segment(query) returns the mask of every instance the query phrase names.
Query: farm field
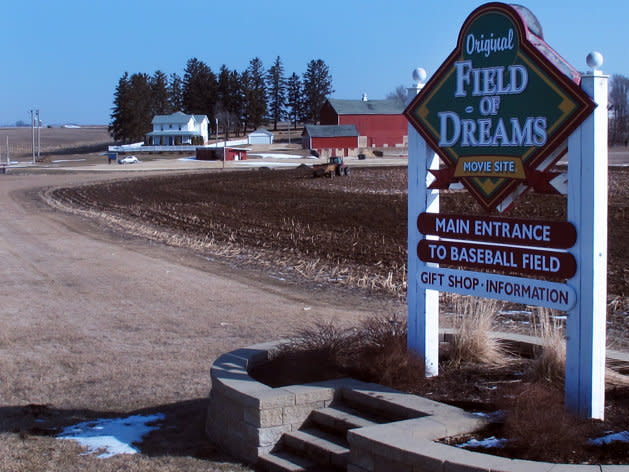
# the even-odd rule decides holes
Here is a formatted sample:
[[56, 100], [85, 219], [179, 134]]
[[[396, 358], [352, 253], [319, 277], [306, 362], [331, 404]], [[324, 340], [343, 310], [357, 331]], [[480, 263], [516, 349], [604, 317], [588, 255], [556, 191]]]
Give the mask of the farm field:
[[[176, 245], [193, 248], [203, 254], [225, 258], [240, 266], [254, 267], [279, 278], [296, 280], [302, 283], [332, 284], [366, 291], [375, 296], [404, 299], [406, 280], [406, 168], [355, 168], [350, 178], [313, 179], [307, 167], [291, 171], [261, 171], [168, 176], [56, 190], [50, 194], [51, 198], [80, 209], [126, 231]], [[625, 297], [629, 292], [629, 257], [624, 247], [628, 230], [626, 189], [629, 183], [629, 171], [620, 168], [610, 171], [608, 289], [610, 302], [609, 333], [615, 344], [628, 345], [625, 317], [627, 306]], [[552, 219], [565, 218], [565, 198], [561, 196], [527, 194], [515, 206], [510, 215]], [[443, 192], [441, 207], [443, 212], [465, 213], [482, 213], [481, 209], [466, 192]]]
[[[404, 316], [406, 232], [406, 168], [354, 169], [350, 178], [311, 179], [304, 168], [291, 171], [200, 172], [173, 176], [162, 172], [129, 179], [130, 173], [90, 172], [88, 163], [84, 171], [56, 173], [45, 168], [14, 171], [1, 177], [0, 252], [3, 256], [0, 325], [0, 470], [15, 471], [45, 470], [160, 471], [248, 470], [209, 446], [202, 433], [207, 395], [210, 389], [209, 366], [219, 354], [239, 346], [286, 337], [305, 324], [327, 320], [349, 324], [374, 314]], [[137, 455], [100, 459], [83, 453], [77, 444], [53, 438], [60, 428], [95, 418], [122, 417], [133, 414], [166, 414], [161, 429], [148, 435]], [[610, 226], [608, 339], [611, 348], [628, 349], [627, 302], [626, 208], [629, 172], [621, 168], [610, 170]], [[563, 198], [530, 196], [518, 202], [516, 213], [552, 217], [563, 214]], [[443, 211], [480, 211], [464, 193], [442, 195]], [[527, 315], [509, 314], [501, 317], [501, 330], [529, 330]], [[91, 154], [65, 154], [48, 157], [52, 159], [82, 159]], [[41, 200], [55, 201], [52, 209]]]

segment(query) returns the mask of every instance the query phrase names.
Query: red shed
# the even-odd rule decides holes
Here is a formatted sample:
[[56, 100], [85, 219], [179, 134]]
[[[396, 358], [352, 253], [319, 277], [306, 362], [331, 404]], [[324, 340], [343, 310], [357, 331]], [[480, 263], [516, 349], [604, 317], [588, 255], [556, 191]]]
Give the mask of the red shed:
[[304, 131], [302, 135], [302, 144], [303, 148], [316, 150], [322, 157], [341, 155], [346, 157], [351, 153], [356, 153], [358, 148], [358, 131], [354, 125], [305, 125]]
[[405, 106], [398, 100], [347, 100], [330, 98], [324, 104], [320, 112], [320, 125], [355, 125], [359, 133], [361, 147], [381, 147], [401, 145], [406, 145], [408, 132], [408, 122], [403, 113]]
[[226, 161], [239, 160], [247, 160], [247, 149], [231, 148], [225, 148], [222, 147], [218, 148], [200, 147], [196, 149], [196, 160], [223, 160], [223, 157]]

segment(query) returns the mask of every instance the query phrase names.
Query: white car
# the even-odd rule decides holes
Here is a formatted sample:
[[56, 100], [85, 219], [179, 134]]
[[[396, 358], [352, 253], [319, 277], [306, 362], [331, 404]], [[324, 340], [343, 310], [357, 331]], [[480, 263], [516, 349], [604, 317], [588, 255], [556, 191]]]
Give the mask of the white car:
[[126, 156], [126, 157], [119, 159], [118, 162], [120, 164], [132, 164], [140, 162], [136, 156]]

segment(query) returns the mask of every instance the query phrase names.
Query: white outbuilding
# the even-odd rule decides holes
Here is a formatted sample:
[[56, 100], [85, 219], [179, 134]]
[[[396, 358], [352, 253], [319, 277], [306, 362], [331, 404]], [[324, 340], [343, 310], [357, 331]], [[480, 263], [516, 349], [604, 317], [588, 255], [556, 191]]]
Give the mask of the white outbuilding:
[[273, 144], [273, 134], [269, 131], [263, 128], [259, 128], [254, 131], [248, 135], [248, 144], [252, 145], [253, 144]]

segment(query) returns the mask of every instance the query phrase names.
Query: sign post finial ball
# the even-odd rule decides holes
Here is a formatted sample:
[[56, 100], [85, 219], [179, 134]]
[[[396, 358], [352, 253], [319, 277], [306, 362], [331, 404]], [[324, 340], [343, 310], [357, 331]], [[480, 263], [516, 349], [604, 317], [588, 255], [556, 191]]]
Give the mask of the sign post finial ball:
[[593, 51], [588, 54], [586, 58], [586, 62], [588, 66], [592, 68], [593, 70], [600, 69], [603, 63], [603, 57], [601, 53], [596, 51]]
[[427, 77], [427, 73], [425, 69], [418, 67], [412, 71], [412, 77], [414, 81], [420, 84], [426, 83], [425, 82]]

